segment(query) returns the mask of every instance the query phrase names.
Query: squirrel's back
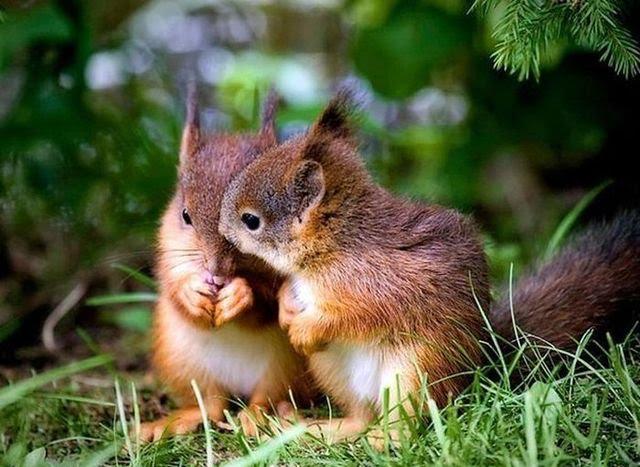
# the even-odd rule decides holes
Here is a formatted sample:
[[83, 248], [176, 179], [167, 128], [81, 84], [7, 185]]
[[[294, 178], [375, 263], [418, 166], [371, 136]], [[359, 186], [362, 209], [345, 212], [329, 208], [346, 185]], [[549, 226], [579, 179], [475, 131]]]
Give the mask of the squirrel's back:
[[[633, 315], [640, 310], [640, 211], [622, 212], [610, 222], [605, 224], [594, 224], [577, 236], [553, 258], [519, 280], [513, 287], [513, 316], [518, 327], [524, 332], [538, 337], [560, 348], [572, 348], [584, 333], [592, 328], [596, 334], [629, 328], [633, 321]], [[500, 299], [493, 307], [490, 314], [490, 321], [495, 331], [509, 341], [514, 340], [514, 330], [509, 293], [506, 289]]]

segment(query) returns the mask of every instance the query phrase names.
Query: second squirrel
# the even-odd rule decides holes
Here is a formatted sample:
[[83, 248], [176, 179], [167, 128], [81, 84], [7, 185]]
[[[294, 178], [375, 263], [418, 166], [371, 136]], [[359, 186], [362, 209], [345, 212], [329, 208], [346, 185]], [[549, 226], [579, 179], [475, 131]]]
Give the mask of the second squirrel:
[[314, 421], [309, 427], [335, 441], [361, 433], [381, 413], [385, 392], [389, 394], [389, 420], [397, 420], [403, 411], [412, 415], [426, 374], [430, 396], [441, 406], [468, 385], [468, 372], [482, 361], [478, 339], [483, 335], [482, 317], [477, 307], [489, 305], [487, 262], [473, 221], [452, 209], [412, 202], [393, 196], [373, 181], [361, 160], [349, 123], [349, 94], [341, 93], [328, 105], [307, 135], [295, 138], [265, 152], [244, 170], [227, 188], [221, 209], [220, 232], [243, 252], [259, 256], [289, 278], [280, 292], [282, 325], [287, 326], [292, 345], [309, 356], [311, 369], [318, 383], [343, 409], [346, 418]]
[[214, 422], [221, 422], [231, 397], [245, 397], [249, 405], [239, 416], [245, 434], [254, 434], [262, 412], [278, 405], [285, 407], [291, 393], [303, 405], [311, 395], [304, 358], [295, 352], [284, 333], [278, 326], [276, 293], [282, 282], [281, 277], [261, 260], [241, 254], [216, 231], [223, 192], [230, 179], [266, 148], [275, 145], [274, 114], [277, 100], [273, 92], [265, 105], [262, 129], [257, 135], [201, 135], [195, 99], [192, 89], [180, 151], [179, 181], [176, 192], [163, 217], [160, 230], [156, 273], [160, 286], [160, 296], [155, 310], [153, 334], [153, 365], [157, 375], [179, 400], [181, 407], [163, 419], [142, 424], [141, 439], [146, 440], [193, 431], [202, 421], [190, 382], [194, 379], [201, 390], [209, 417]]

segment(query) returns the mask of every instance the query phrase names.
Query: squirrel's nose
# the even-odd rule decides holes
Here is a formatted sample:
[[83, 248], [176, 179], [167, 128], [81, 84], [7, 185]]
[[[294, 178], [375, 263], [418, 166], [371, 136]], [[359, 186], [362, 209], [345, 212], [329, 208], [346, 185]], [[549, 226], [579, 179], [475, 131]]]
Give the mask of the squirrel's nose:
[[209, 285], [213, 285], [215, 284], [213, 275], [209, 270], [206, 270], [202, 271], [201, 277], [203, 281], [204, 282]]
[[212, 281], [213, 285], [214, 285], [221, 288], [225, 285], [226, 285], [227, 279], [226, 277], [220, 276], [213, 276], [212, 274]]
[[205, 270], [202, 274], [202, 280], [207, 284], [213, 288], [216, 292], [223, 287], [228, 283], [228, 278], [223, 276], [214, 275], [211, 271]]

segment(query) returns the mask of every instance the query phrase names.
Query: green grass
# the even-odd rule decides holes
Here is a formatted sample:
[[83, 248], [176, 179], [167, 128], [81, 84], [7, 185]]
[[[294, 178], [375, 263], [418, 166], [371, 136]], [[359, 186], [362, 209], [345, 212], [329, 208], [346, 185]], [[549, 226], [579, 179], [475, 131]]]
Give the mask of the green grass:
[[[67, 465], [204, 465], [225, 464], [236, 467], [259, 464], [330, 465], [509, 465], [519, 466], [548, 465], [627, 465], [640, 463], [640, 339], [637, 331], [619, 345], [609, 341], [606, 349], [584, 336], [574, 353], [564, 352], [528, 338], [517, 330], [518, 344], [512, 355], [498, 355], [493, 364], [476, 370], [471, 386], [447, 407], [439, 409], [429, 399], [420, 405], [425, 416], [421, 421], [403, 419], [406, 430], [400, 444], [379, 453], [371, 448], [364, 437], [349, 443], [329, 445], [304, 433], [298, 426], [263, 440], [248, 439], [239, 432], [219, 432], [205, 423], [201, 432], [147, 445], [140, 444], [135, 434], [141, 420], [150, 420], [169, 408], [159, 396], [163, 391], [140, 374], [116, 372], [107, 355], [101, 355], [46, 371], [0, 388], [0, 466], [36, 466], [60, 463]], [[586, 205], [603, 189], [604, 184], [594, 190], [568, 214], [555, 233], [547, 248], [548, 255], [557, 249]], [[156, 294], [137, 292], [94, 297], [87, 303], [94, 306], [153, 302]], [[123, 265], [122, 270], [153, 290], [153, 279]], [[325, 417], [336, 413], [329, 404], [304, 414]], [[500, 338], [492, 333], [485, 347], [494, 356]], [[100, 354], [99, 347], [83, 331], [77, 330], [89, 348]], [[132, 328], [148, 327], [146, 318]], [[118, 347], [130, 348], [131, 342], [123, 341]], [[194, 384], [194, 391], [199, 398], [199, 388]], [[381, 422], [383, 430], [387, 419], [383, 416]]]
[[[140, 375], [119, 374], [117, 388], [107, 371], [90, 370], [95, 379], [79, 378], [68, 371], [54, 370], [1, 389], [17, 393], [0, 411], [0, 455], [3, 465], [42, 465], [55, 461], [70, 465], [208, 465], [229, 462], [233, 465], [272, 464], [320, 465], [390, 464], [399, 465], [433, 464], [438, 465], [626, 465], [640, 462], [640, 339], [636, 335], [593, 356], [583, 341], [575, 354], [567, 354], [541, 346], [534, 346], [525, 339], [515, 357], [505, 358], [506, 368], [489, 367], [477, 370], [472, 386], [449, 406], [439, 410], [432, 404], [426, 409], [430, 416], [422, 422], [410, 424], [401, 444], [382, 453], [374, 451], [363, 438], [353, 442], [330, 446], [295, 429], [287, 431], [275, 438], [259, 442], [237, 433], [222, 433], [214, 429], [153, 444], [141, 445], [135, 437], [136, 422], [152, 417], [157, 411], [156, 387], [145, 385]], [[521, 382], [498, 375], [513, 373], [513, 368], [525, 369]], [[107, 387], [91, 387], [86, 381], [101, 380]], [[124, 426], [135, 434], [128, 439], [123, 434]], [[15, 391], [26, 385], [30, 391]], [[326, 414], [327, 407], [316, 409]]]

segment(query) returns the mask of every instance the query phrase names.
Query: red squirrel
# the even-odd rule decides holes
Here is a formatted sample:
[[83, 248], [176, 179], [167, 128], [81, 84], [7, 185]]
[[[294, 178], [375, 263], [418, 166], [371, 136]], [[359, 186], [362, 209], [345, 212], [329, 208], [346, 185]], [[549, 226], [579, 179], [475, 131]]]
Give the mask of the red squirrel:
[[362, 162], [349, 121], [348, 97], [343, 93], [334, 98], [307, 134], [267, 150], [246, 168], [227, 188], [221, 208], [220, 232], [242, 252], [260, 257], [288, 278], [280, 292], [280, 318], [294, 347], [309, 356], [310, 368], [318, 384], [344, 410], [346, 418], [316, 421], [310, 427], [336, 441], [359, 434], [381, 413], [383, 393], [389, 393], [390, 420], [399, 418], [400, 406], [411, 415], [423, 384], [423, 375], [427, 375], [430, 395], [441, 406], [468, 384], [468, 372], [482, 363], [479, 338], [483, 336], [483, 322], [477, 306], [489, 307], [488, 267], [480, 238], [472, 220], [454, 210], [397, 198], [375, 183]]
[[223, 191], [233, 176], [265, 149], [276, 144], [274, 121], [277, 97], [272, 91], [265, 106], [261, 131], [254, 135], [222, 134], [205, 135], [201, 133], [194, 90], [190, 90], [186, 122], [181, 143], [177, 190], [163, 216], [159, 232], [156, 270], [160, 291], [154, 317], [152, 362], [157, 376], [178, 398], [182, 407], [164, 418], [141, 425], [142, 440], [156, 440], [163, 436], [193, 431], [202, 421], [190, 381], [194, 379], [202, 392], [209, 418], [215, 422], [222, 422], [231, 397], [240, 396], [248, 399], [248, 407], [239, 414], [244, 433], [254, 434], [262, 411], [289, 399], [289, 390], [301, 404], [310, 397], [312, 390], [306, 377], [305, 359], [295, 352], [283, 331], [278, 326], [276, 293], [282, 282], [281, 276], [259, 259], [241, 254], [218, 233], [217, 226]]
[[[287, 277], [280, 291], [280, 324], [287, 329], [293, 346], [309, 356], [310, 368], [319, 385], [344, 410], [345, 418], [314, 421], [309, 427], [336, 441], [359, 434], [381, 413], [383, 392], [389, 390], [389, 420], [398, 420], [401, 407], [411, 416], [425, 375], [430, 395], [440, 407], [466, 387], [469, 373], [484, 361], [479, 342], [487, 337], [480, 308], [506, 340], [514, 336], [511, 314], [504, 299], [491, 309], [486, 259], [476, 227], [469, 218], [452, 209], [405, 200], [391, 194], [373, 182], [358, 153], [358, 147], [350, 121], [350, 94], [344, 90], [330, 102], [307, 134], [268, 149], [237, 176], [225, 191], [220, 218], [220, 232], [242, 252], [260, 257]], [[638, 305], [640, 286], [640, 216], [631, 213], [616, 220], [611, 226], [587, 233], [545, 267], [519, 282], [514, 298], [515, 320], [525, 332], [540, 335], [554, 344], [566, 347], [592, 326], [602, 324], [625, 303]]]

